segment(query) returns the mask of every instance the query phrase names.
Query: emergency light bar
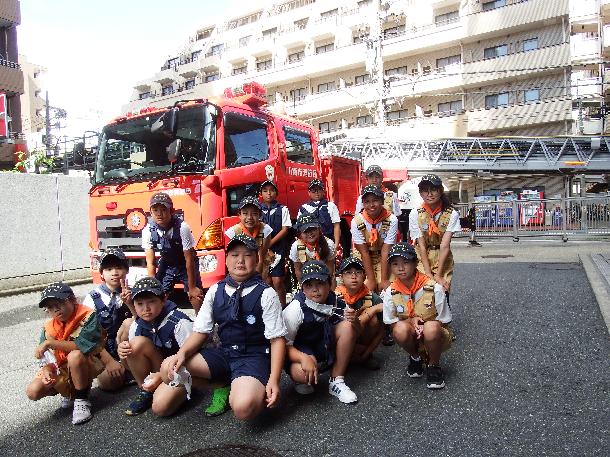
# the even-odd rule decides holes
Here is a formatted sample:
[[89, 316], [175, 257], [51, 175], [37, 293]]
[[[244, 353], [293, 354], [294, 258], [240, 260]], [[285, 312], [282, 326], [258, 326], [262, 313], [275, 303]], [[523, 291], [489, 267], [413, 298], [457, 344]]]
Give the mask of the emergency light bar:
[[223, 93], [226, 98], [235, 99], [235, 100], [248, 105], [254, 108], [257, 108], [267, 104], [267, 101], [265, 97], [266, 92], [266, 88], [262, 85], [256, 82], [244, 83], [241, 87], [230, 88], [226, 88]]

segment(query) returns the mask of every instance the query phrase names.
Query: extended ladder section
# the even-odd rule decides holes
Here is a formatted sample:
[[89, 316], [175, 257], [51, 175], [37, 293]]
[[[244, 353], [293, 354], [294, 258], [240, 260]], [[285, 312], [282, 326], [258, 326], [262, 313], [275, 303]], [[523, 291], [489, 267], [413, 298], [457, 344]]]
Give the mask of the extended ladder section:
[[597, 173], [610, 171], [610, 137], [506, 137], [484, 138], [461, 138], [430, 140], [407, 140], [357, 139], [339, 138], [320, 146], [321, 154], [335, 155], [355, 158], [361, 161], [365, 167], [373, 163], [383, 164], [384, 168], [404, 168], [415, 171], [447, 171], [548, 172]]

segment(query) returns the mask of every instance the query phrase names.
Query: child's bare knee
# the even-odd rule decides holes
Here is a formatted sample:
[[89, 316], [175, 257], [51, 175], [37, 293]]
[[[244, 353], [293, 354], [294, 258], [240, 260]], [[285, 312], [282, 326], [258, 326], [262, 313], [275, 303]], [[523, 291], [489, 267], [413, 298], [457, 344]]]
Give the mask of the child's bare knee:
[[231, 397], [230, 400], [231, 407], [233, 411], [235, 417], [240, 420], [249, 420], [254, 418], [258, 414], [259, 408], [259, 401], [256, 399], [249, 396], [244, 398], [244, 396], [240, 396], [235, 398]]
[[31, 382], [26, 388], [26, 394], [29, 400], [36, 401], [42, 398], [43, 396], [42, 394], [42, 390], [39, 384], [35, 382]]
[[68, 366], [71, 367], [82, 365], [86, 363], [86, 356], [79, 350], [73, 350], [68, 354], [67, 359]]
[[159, 417], [165, 417], [170, 416], [173, 412], [170, 407], [167, 401], [161, 400], [153, 401], [151, 409], [154, 414]]
[[135, 336], [130, 342], [132, 352], [130, 358], [136, 355], [140, 355], [153, 345], [152, 344], [151, 340], [145, 337], [141, 336]]

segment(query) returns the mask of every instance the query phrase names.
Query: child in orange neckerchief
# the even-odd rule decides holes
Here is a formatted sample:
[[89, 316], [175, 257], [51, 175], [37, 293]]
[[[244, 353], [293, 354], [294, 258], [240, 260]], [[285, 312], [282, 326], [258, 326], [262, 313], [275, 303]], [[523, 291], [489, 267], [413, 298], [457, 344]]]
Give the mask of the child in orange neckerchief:
[[376, 370], [380, 368], [380, 361], [373, 356], [373, 352], [379, 345], [384, 335], [384, 328], [382, 316], [383, 301], [379, 295], [369, 290], [365, 284], [365, 270], [361, 260], [355, 257], [348, 257], [341, 262], [338, 270], [343, 284], [336, 287], [335, 292], [339, 298], [343, 299], [349, 307], [354, 309], [359, 320], [360, 326], [359, 334], [351, 361], [363, 364], [367, 369]]
[[398, 243], [391, 248], [388, 258], [392, 274], [396, 278], [383, 293], [383, 318], [385, 323], [391, 325], [394, 341], [411, 355], [407, 373], [409, 377], [418, 378], [423, 376], [424, 362], [427, 362], [427, 388], [432, 389], [439, 389], [445, 386], [444, 376], [439, 364], [441, 353], [450, 348], [452, 341], [452, 333], [449, 327], [452, 317], [443, 287], [416, 269], [417, 257], [415, 249], [407, 243]]

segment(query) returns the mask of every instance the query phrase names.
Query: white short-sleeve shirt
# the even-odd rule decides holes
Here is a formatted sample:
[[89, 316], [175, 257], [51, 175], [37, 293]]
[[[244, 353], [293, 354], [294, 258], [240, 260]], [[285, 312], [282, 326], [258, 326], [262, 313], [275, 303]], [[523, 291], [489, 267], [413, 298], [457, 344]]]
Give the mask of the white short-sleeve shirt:
[[[382, 221], [375, 225], [375, 227], [378, 231], [380, 236], [383, 240], [384, 244], [394, 244], [397, 242], [398, 226], [398, 220], [396, 216], [392, 214], [390, 217], [390, 225], [388, 229], [384, 234], [382, 230], [381, 231]], [[358, 230], [358, 224], [355, 217], [353, 218], [351, 224], [351, 230], [352, 240], [354, 244], [365, 244], [366, 242], [360, 230]], [[364, 223], [367, 231], [370, 232], [372, 225], [363, 218]]]
[[[273, 288], [267, 287], [263, 292], [261, 296], [262, 318], [265, 326], [264, 335], [268, 340], [275, 338], [286, 336], [286, 328], [282, 316], [282, 307], [277, 294]], [[211, 334], [214, 325], [213, 314], [213, 308], [214, 298], [218, 287], [218, 283], [211, 286], [205, 296], [200, 310], [195, 319], [193, 327], [193, 332]], [[230, 296], [234, 294], [236, 289], [226, 283], [225, 288], [226, 293]], [[243, 289], [242, 296], [243, 298], [253, 291], [256, 286], [251, 286]]]
[[[338, 208], [334, 202], [328, 200], [328, 212], [332, 223], [339, 223], [341, 220]], [[298, 213], [297, 218], [302, 215], [302, 209], [304, 209], [309, 213], [313, 213], [316, 211], [317, 207], [310, 205], [306, 203], [301, 206]]]
[[[409, 233], [411, 238], [415, 240], [422, 237], [422, 233], [418, 223], [418, 211], [414, 210], [409, 213]], [[446, 230], [448, 232], [455, 233], [461, 231], [460, 219], [459, 214], [456, 210], [453, 210]], [[438, 213], [435, 217], [435, 221], [438, 222], [442, 213]]]
[[[273, 231], [273, 229], [267, 224], [263, 224], [263, 239], [266, 239]], [[235, 227], [238, 225], [234, 225], [225, 231], [225, 235], [230, 239], [232, 239], [235, 235]]]
[[[183, 249], [185, 251], [192, 249], [195, 245], [195, 241], [189, 226], [185, 221], [182, 221], [180, 227], [180, 233]], [[155, 249], [151, 241], [151, 229], [150, 225], [146, 225], [142, 231], [142, 249]], [[171, 238], [173, 234], [173, 227], [171, 227], [166, 231], [157, 228], [158, 236]]]
[[[435, 284], [434, 289], [435, 305], [437, 312], [437, 320], [445, 324], [452, 321], [452, 317], [450, 309], [447, 303], [446, 295], [443, 287], [439, 284]], [[387, 287], [382, 293], [383, 301], [383, 320], [385, 324], [392, 324], [397, 322], [400, 320], [396, 314], [394, 305], [392, 300], [391, 287]], [[414, 296], [414, 301], [417, 301], [423, 293], [423, 289], [419, 289]]]
[[[298, 242], [296, 241], [292, 244], [289, 255], [289, 259], [295, 262], [299, 262], [298, 255], [298, 248], [297, 250]], [[334, 259], [336, 256], [335, 245], [333, 241], [326, 237], [325, 238], [329, 248], [329, 259]], [[315, 253], [311, 250], [306, 247], [306, 252], [309, 257], [313, 257]]]

